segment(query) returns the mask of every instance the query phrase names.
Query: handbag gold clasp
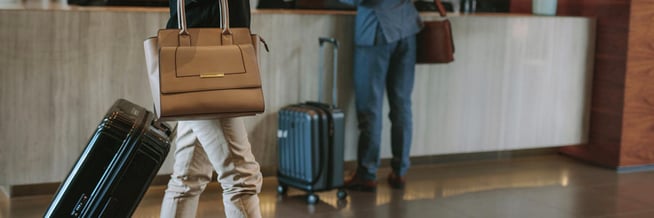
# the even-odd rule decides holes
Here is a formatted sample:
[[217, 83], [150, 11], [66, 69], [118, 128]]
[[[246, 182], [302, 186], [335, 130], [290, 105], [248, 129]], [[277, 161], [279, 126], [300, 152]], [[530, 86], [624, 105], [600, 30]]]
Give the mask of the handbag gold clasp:
[[212, 74], [202, 74], [201, 73], [200, 78], [221, 78], [225, 76], [224, 73], [214, 73]]

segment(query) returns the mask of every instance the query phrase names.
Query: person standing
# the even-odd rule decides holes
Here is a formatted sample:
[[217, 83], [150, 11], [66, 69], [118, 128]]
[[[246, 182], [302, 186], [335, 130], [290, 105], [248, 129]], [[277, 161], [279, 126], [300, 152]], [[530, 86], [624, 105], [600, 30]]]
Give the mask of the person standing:
[[[258, 194], [261, 190], [262, 178], [259, 165], [252, 154], [251, 148], [243, 118], [224, 118], [216, 120], [204, 120], [182, 121], [178, 122], [177, 129], [175, 160], [172, 174], [167, 187], [162, 204], [160, 216], [165, 218], [172, 217], [186, 218], [191, 217], [196, 217], [200, 195], [212, 179], [213, 169], [217, 172], [219, 181], [223, 190], [223, 203], [227, 217], [261, 217]], [[219, 0], [187, 0], [185, 3], [188, 27], [212, 27], [216, 28], [220, 26], [220, 19]], [[231, 27], [250, 27], [250, 6], [248, 0], [228, 0]], [[176, 0], [170, 0], [170, 18], [167, 24], [167, 28], [178, 28]]]
[[353, 176], [345, 182], [345, 186], [350, 189], [365, 191], [376, 191], [376, 173], [380, 163], [380, 149], [382, 125], [382, 114], [384, 90], [387, 94], [390, 108], [392, 159], [391, 163], [392, 171], [388, 176], [387, 180], [390, 186], [397, 189], [404, 188], [405, 182], [404, 176], [410, 165], [409, 157], [412, 140], [412, 125], [411, 94], [413, 89], [416, 59], [416, 35], [422, 27], [422, 22], [416, 9], [411, 0], [340, 0], [358, 7], [355, 23], [354, 84], [358, 125], [360, 133], [358, 142], [357, 159], [357, 169]]

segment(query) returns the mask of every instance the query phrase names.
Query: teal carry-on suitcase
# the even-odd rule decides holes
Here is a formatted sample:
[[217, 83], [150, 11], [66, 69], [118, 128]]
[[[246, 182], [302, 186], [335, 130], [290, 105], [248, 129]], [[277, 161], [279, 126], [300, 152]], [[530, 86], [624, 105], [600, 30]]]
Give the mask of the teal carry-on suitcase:
[[[279, 194], [284, 195], [290, 186], [308, 192], [307, 201], [311, 205], [317, 203], [319, 199], [315, 192], [338, 189], [337, 195], [338, 199], [344, 199], [347, 195], [343, 188], [344, 178], [343, 179], [344, 152], [344, 112], [336, 106], [336, 78], [338, 42], [332, 38], [320, 38], [320, 61], [323, 62], [323, 47], [327, 42], [334, 46], [334, 62], [332, 104], [323, 103], [319, 100], [318, 102], [309, 102], [287, 106], [281, 109], [278, 114], [278, 190]], [[319, 69], [322, 75], [323, 66]]]

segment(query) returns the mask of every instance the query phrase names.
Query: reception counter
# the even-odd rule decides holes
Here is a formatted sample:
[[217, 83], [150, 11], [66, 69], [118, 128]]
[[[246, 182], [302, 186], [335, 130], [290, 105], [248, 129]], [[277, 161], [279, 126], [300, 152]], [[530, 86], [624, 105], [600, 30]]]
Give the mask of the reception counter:
[[[412, 156], [419, 156], [550, 147], [583, 144], [587, 138], [589, 89], [592, 75], [595, 19], [582, 17], [548, 17], [500, 14], [451, 16], [456, 48], [455, 63], [439, 65], [417, 65], [413, 97], [414, 129]], [[147, 107], [152, 104], [146, 74], [142, 44], [144, 39], [155, 34], [166, 22], [168, 15], [166, 8], [88, 8], [56, 6], [40, 7], [0, 8], [0, 177], [0, 185], [6, 186], [58, 182], [64, 178], [109, 106], [118, 98], [124, 98]], [[286, 105], [318, 98], [318, 36], [329, 36], [340, 40], [338, 104], [346, 113], [346, 160], [354, 160], [356, 154], [357, 130], [352, 83], [352, 65], [354, 12], [320, 11], [257, 10], [253, 13], [252, 30], [266, 38], [271, 52], [259, 52], [266, 103], [266, 113], [245, 119], [255, 155], [265, 173], [271, 176], [277, 161], [276, 136], [276, 111]], [[389, 120], [384, 123], [382, 157], [390, 157]], [[172, 155], [159, 173], [166, 174], [171, 172]], [[425, 13], [424, 20], [434, 19], [437, 14]]]

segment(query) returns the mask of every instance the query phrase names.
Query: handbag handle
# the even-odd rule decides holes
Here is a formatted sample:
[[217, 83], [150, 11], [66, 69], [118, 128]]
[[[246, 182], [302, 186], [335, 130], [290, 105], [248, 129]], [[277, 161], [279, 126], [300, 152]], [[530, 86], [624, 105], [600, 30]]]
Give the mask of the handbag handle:
[[[231, 35], [231, 31], [229, 26], [229, 15], [228, 0], [218, 0], [220, 4], [221, 25], [220, 26], [223, 35]], [[185, 0], [177, 0], [177, 6], [178, 26], [180, 29], [179, 35], [189, 35], [188, 30], [186, 17], [185, 10]]]
[[446, 17], [446, 13], [447, 15], [445, 8], [442, 3], [441, 0], [434, 0], [434, 2], [438, 10], [440, 15], [442, 16], [440, 17]]

